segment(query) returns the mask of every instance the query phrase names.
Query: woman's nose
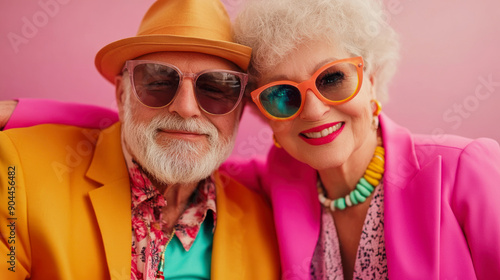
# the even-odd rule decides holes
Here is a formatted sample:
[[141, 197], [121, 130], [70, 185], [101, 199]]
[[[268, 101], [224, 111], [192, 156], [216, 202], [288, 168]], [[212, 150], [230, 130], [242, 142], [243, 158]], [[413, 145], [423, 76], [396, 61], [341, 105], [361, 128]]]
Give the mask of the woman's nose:
[[299, 116], [301, 119], [306, 120], [315, 121], [321, 119], [323, 115], [329, 111], [332, 106], [324, 103], [314, 94], [312, 90], [308, 89], [306, 92], [303, 109]]

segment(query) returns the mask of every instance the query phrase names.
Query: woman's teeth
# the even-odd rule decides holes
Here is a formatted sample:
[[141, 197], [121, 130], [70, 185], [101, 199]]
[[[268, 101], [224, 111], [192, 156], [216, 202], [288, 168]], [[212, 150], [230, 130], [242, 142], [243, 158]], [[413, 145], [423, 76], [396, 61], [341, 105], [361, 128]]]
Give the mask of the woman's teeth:
[[326, 128], [318, 132], [316, 132], [304, 133], [305, 136], [309, 138], [319, 138], [327, 136], [340, 129], [342, 125], [342, 123], [340, 123], [328, 128]]

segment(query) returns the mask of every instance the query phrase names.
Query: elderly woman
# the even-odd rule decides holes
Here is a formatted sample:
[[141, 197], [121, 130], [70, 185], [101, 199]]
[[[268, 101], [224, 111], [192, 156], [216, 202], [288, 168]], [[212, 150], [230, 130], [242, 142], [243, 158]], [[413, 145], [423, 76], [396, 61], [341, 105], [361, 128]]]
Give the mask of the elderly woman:
[[253, 163], [245, 168], [245, 174], [235, 174], [247, 185], [262, 189], [271, 199], [278, 234], [284, 279], [500, 279], [500, 149], [497, 143], [489, 139], [470, 140], [456, 136], [443, 136], [436, 139], [427, 136], [413, 135], [381, 113], [381, 103], [387, 99], [388, 82], [393, 74], [398, 56], [398, 44], [395, 32], [384, 23], [381, 4], [377, 1], [357, 0], [265, 0], [250, 2], [236, 19], [235, 27], [236, 41], [253, 48], [253, 59], [249, 70], [255, 84], [249, 94], [273, 130], [276, 147], [271, 150], [265, 164]]

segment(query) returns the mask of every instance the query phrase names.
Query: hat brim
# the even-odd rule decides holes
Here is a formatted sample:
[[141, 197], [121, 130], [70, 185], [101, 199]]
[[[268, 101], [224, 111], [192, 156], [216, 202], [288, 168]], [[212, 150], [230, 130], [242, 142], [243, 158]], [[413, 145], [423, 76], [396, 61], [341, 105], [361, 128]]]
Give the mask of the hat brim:
[[107, 45], [98, 52], [95, 59], [95, 64], [99, 72], [110, 82], [114, 83], [115, 78], [121, 71], [125, 61], [136, 58], [143, 55], [156, 52], [169, 51], [197, 52], [217, 56], [229, 60], [245, 71], [247, 70], [251, 55], [251, 48], [243, 45], [225, 41], [218, 41], [191, 37], [168, 35], [147, 35], [128, 38], [117, 41]]

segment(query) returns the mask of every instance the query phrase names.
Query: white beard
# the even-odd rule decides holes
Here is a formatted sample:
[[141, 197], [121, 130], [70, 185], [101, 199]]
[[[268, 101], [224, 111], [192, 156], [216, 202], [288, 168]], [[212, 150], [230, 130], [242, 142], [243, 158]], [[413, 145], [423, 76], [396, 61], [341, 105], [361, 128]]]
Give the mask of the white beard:
[[[184, 119], [180, 116], [168, 113], [156, 116], [148, 125], [135, 123], [129, 99], [133, 93], [127, 90], [124, 106], [124, 118], [122, 126], [124, 141], [133, 157], [147, 173], [160, 183], [171, 184], [181, 184], [196, 183], [210, 176], [224, 161], [232, 153], [238, 127], [237, 122], [231, 136], [224, 139], [220, 136], [218, 130], [210, 121], [201, 119]], [[168, 139], [158, 143], [155, 138], [160, 130], [173, 130], [188, 131], [207, 135], [208, 143], [197, 143], [176, 139]]]

